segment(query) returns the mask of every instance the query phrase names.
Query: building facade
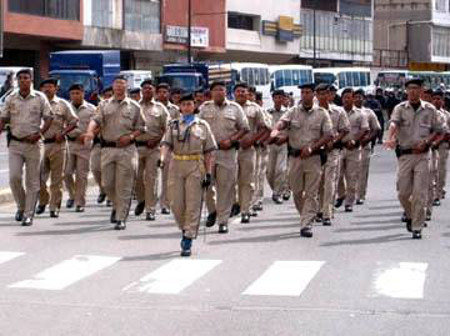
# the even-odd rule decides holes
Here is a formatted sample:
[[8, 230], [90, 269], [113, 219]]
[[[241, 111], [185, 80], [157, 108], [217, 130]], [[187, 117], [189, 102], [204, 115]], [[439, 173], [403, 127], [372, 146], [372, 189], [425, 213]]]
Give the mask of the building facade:
[[400, 0], [396, 1], [382, 0], [375, 0], [375, 49], [374, 66], [385, 68], [408, 68], [414, 70], [445, 70], [450, 64], [450, 4], [448, 0]]
[[315, 62], [317, 66], [344, 66], [354, 64], [359, 64], [366, 65], [373, 61], [373, 0], [336, 0], [326, 1], [302, 0], [301, 21], [303, 28], [303, 32], [300, 42], [300, 57], [305, 63], [313, 65]]
[[46, 76], [49, 68], [49, 52], [55, 49], [60, 48], [66, 44], [79, 44], [83, 38], [82, 7], [83, 3], [79, 0], [1, 0], [3, 7], [4, 48], [3, 56], [0, 60], [0, 65], [15, 66], [25, 66], [34, 67], [36, 80]]

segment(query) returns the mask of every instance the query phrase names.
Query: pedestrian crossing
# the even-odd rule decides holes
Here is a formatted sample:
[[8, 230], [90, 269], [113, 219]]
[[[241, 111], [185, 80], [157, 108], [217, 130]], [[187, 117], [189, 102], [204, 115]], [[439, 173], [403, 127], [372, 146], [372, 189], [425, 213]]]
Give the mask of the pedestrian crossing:
[[[183, 294], [206, 276], [213, 275], [222, 278], [230, 275], [229, 270], [233, 265], [226, 261], [215, 259], [176, 258], [165, 262], [149, 272], [145, 273], [137, 280], [129, 279], [129, 284], [123, 287], [121, 292], [126, 294], [161, 295], [174, 295]], [[313, 282], [321, 282], [322, 272], [330, 272], [323, 267], [332, 263], [318, 260], [314, 261], [310, 260], [297, 261], [291, 260], [282, 260], [268, 263], [254, 279], [246, 279], [238, 293], [244, 297], [260, 296], [269, 297], [300, 297], [306, 292]], [[30, 274], [29, 278], [8, 284], [0, 283], [0, 290], [17, 291], [23, 290], [46, 291], [62, 291], [70, 287], [74, 287], [83, 282], [88, 283], [89, 278], [107, 269], [120, 272], [122, 258], [115, 256], [83, 255], [75, 255], [59, 262], [35, 274]], [[370, 282], [367, 286], [367, 297], [380, 297], [409, 300], [413, 299], [417, 300], [425, 298], [425, 286], [428, 279], [427, 271], [429, 267], [428, 263], [422, 262], [412, 262], [384, 263], [373, 264], [373, 269], [365, 269], [360, 272], [371, 272]], [[19, 267], [24, 272], [20, 259], [27, 253], [22, 252], [0, 251], [0, 274], [3, 266], [8, 264]], [[213, 284], [210, 292], [221, 290]], [[220, 270], [227, 269], [225, 274]], [[246, 274], [242, 274], [242, 278], [246, 278]]]

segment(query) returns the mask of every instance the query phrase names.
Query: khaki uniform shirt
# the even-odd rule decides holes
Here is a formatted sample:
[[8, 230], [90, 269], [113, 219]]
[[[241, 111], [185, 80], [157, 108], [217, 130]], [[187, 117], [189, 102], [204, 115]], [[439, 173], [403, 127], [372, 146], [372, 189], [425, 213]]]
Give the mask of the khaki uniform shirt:
[[374, 111], [368, 108], [362, 108], [362, 112], [366, 114], [368, 120], [369, 126], [370, 131], [377, 131], [381, 130], [381, 126], [376, 115]]
[[42, 120], [53, 119], [53, 114], [49, 103], [45, 95], [39, 91], [31, 90], [29, 95], [24, 98], [20, 94], [18, 89], [6, 98], [5, 104], [0, 115], [1, 119], [10, 124], [12, 135], [17, 138], [21, 139], [40, 132], [40, 128]]
[[79, 119], [78, 127], [72, 131], [68, 135], [72, 138], [76, 138], [82, 134], [86, 133], [90, 122], [96, 114], [96, 107], [84, 100], [83, 102], [78, 108], [71, 104], [73, 110]]
[[147, 103], [141, 100], [140, 104], [141, 106], [141, 110], [144, 116], [146, 124], [146, 133], [139, 136], [136, 140], [139, 141], [147, 141], [151, 139], [158, 138], [163, 136], [168, 124], [170, 117], [169, 113], [165, 106], [161, 103], [157, 102], [153, 100]]
[[210, 127], [207, 122], [196, 117], [194, 121], [188, 125], [181, 120], [173, 120], [171, 121], [163, 139], [163, 143], [169, 146], [175, 155], [199, 155], [213, 151], [217, 149], [217, 145]]
[[427, 102], [423, 101], [420, 102], [420, 106], [416, 112], [410, 103], [408, 101], [398, 104], [394, 109], [390, 121], [398, 126], [397, 139], [399, 146], [404, 149], [410, 149], [423, 140], [428, 138], [433, 133], [440, 133], [445, 131], [445, 123], [433, 105]]
[[344, 110], [349, 120], [350, 124], [350, 133], [344, 137], [343, 142], [346, 142], [351, 140], [355, 140], [356, 136], [362, 131], [365, 130], [363, 131], [369, 130], [369, 124], [367, 116], [359, 109], [354, 106], [352, 110], [348, 112]]
[[98, 110], [93, 120], [101, 127], [101, 137], [104, 141], [111, 142], [117, 142], [121, 136], [128, 135], [138, 130], [142, 132], [146, 131], [145, 122], [145, 118], [141, 112], [141, 109], [138, 103], [132, 100], [128, 97], [121, 101], [120, 102], [113, 97], [101, 102], [98, 107]]
[[302, 149], [303, 147], [311, 145], [323, 136], [328, 135], [332, 133], [332, 122], [327, 110], [315, 105], [308, 111], [301, 105], [292, 108], [283, 115], [280, 120], [287, 124], [287, 132], [289, 139], [289, 145], [295, 149]]
[[171, 120], [172, 119], [179, 119], [181, 115], [180, 110], [178, 106], [170, 102], [166, 105], [163, 104], [167, 110], [169, 114]]
[[272, 127], [279, 121], [282, 116], [287, 110], [287, 108], [283, 106], [282, 106], [280, 110], [278, 111], [273, 107], [268, 109], [267, 111], [272, 117]]
[[50, 102], [53, 114], [53, 120], [51, 125], [49, 129], [45, 132], [44, 137], [46, 139], [53, 139], [57, 134], [61, 134], [64, 130], [66, 128], [73, 125], [77, 125], [79, 120], [78, 116], [75, 113], [70, 103], [63, 99], [55, 96]]
[[199, 116], [203, 120], [207, 121], [210, 126], [216, 140], [218, 142], [228, 139], [237, 132], [241, 130], [251, 131], [250, 130], [249, 124], [244, 112], [240, 105], [234, 102], [225, 99], [222, 105], [220, 106], [211, 101], [206, 102], [201, 106]]
[[270, 125], [266, 123], [262, 109], [259, 105], [255, 103], [247, 100], [245, 104], [241, 106], [243, 109], [248, 121], [250, 129], [251, 132], [256, 133], [263, 128], [268, 128], [271, 126]]
[[333, 136], [337, 136], [340, 132], [350, 131], [350, 122], [344, 110], [338, 106], [333, 104], [330, 104], [328, 108], [328, 112], [330, 116], [332, 122]]

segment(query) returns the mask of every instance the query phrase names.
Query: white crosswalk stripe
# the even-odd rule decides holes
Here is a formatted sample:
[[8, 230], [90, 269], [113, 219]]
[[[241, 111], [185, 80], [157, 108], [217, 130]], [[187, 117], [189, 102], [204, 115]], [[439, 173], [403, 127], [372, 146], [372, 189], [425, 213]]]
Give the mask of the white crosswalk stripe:
[[244, 295], [262, 295], [285, 296], [300, 296], [310, 282], [320, 270], [324, 263], [323, 261], [277, 261], [269, 267], [266, 272], [243, 292]]
[[138, 281], [131, 284], [124, 288], [124, 291], [139, 292], [158, 294], [177, 294], [179, 293], [209, 272], [222, 262], [219, 260], [206, 260], [184, 259], [176, 259], [166, 264], [142, 278]]
[[426, 271], [428, 267], [427, 263], [400, 262], [392, 267], [381, 269], [375, 274], [374, 287], [377, 296], [384, 296], [403, 299], [422, 299], [424, 295], [424, 288], [426, 277]]
[[0, 264], [6, 263], [7, 262], [24, 255], [25, 253], [20, 252], [16, 252], [0, 251]]
[[117, 257], [96, 256], [82, 255], [77, 255], [69, 259], [64, 261], [37, 274], [33, 278], [15, 283], [9, 286], [11, 288], [24, 288], [48, 290], [62, 290], [78, 281], [91, 275], [112, 265], [121, 259]]

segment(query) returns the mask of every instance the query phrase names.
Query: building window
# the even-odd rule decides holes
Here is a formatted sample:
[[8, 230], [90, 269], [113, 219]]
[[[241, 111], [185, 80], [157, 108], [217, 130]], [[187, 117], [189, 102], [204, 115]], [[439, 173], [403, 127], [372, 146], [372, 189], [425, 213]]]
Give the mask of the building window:
[[255, 21], [255, 16], [248, 15], [237, 13], [230, 13], [232, 12], [228, 13], [228, 28], [247, 30], [248, 30], [252, 31], [257, 30], [255, 26], [256, 26]]
[[8, 0], [8, 8], [10, 12], [26, 14], [49, 17], [59, 19], [80, 21], [80, 0], [35, 0], [31, 1], [27, 0]]
[[436, 0], [435, 3], [435, 10], [438, 11], [447, 11], [446, 5], [447, 5], [448, 0]]
[[125, 28], [126, 30], [143, 32], [147, 33], [158, 34], [160, 33], [160, 0], [125, 0]]
[[337, 10], [337, 5], [338, 1], [336, 0], [319, 1], [315, 0], [302, 0], [301, 4], [302, 8], [312, 9], [328, 11], [336, 12]]
[[111, 28], [113, 28], [113, 2], [110, 0], [96, 0], [92, 2], [92, 26]]

